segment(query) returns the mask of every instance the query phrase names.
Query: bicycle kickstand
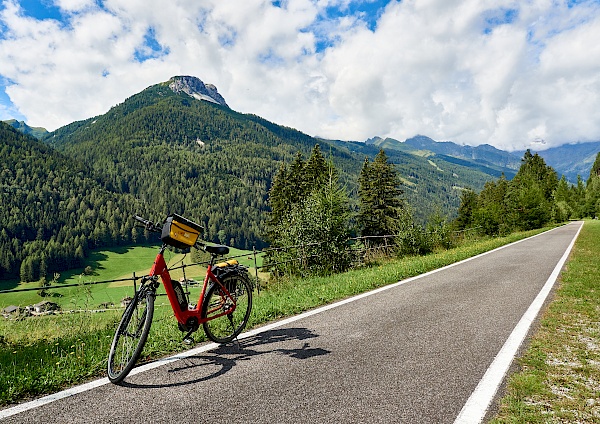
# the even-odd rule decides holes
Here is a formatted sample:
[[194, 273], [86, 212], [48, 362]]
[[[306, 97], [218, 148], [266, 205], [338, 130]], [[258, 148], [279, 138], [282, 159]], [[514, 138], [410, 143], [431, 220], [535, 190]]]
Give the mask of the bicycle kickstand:
[[185, 335], [182, 342], [188, 345], [195, 343], [194, 339], [191, 336], [191, 335], [195, 330], [192, 329]]

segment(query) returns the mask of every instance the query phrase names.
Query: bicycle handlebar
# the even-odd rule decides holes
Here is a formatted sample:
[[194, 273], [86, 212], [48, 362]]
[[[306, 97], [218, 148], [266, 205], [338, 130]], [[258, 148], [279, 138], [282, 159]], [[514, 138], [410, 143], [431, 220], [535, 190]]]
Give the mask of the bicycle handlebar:
[[139, 216], [135, 215], [134, 218], [137, 221], [143, 224], [144, 228], [149, 231], [154, 232], [161, 232], [162, 228], [158, 226], [154, 223]]
[[[162, 231], [162, 226], [160, 226], [156, 224], [149, 220], [143, 218], [137, 215], [134, 215], [133, 218], [140, 223], [144, 225], [143, 226], [147, 231], [161, 233]], [[195, 244], [196, 247], [202, 249], [203, 251], [206, 246], [206, 244], [198, 240]]]

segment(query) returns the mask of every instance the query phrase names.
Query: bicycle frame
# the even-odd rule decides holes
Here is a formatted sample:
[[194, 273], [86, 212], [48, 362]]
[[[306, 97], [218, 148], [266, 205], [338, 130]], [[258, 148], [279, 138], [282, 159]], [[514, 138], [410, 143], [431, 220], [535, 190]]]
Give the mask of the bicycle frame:
[[[171, 283], [171, 278], [168, 267], [164, 258], [164, 251], [167, 245], [163, 245], [156, 257], [153, 265], [149, 273], [149, 277], [160, 276], [173, 311], [178, 322], [184, 326], [191, 318], [197, 320], [197, 323], [201, 325], [205, 322], [221, 317], [234, 311], [237, 305], [235, 299], [212, 271], [215, 257], [211, 255], [211, 260], [207, 267], [203, 285], [199, 299], [195, 308], [182, 311], [179, 304], [176, 293]], [[219, 305], [210, 310], [206, 311], [205, 317], [202, 316], [203, 301], [210, 281], [216, 284], [219, 284], [224, 295]], [[213, 315], [214, 312], [218, 311], [226, 300], [231, 301], [233, 305], [232, 309], [225, 310]]]

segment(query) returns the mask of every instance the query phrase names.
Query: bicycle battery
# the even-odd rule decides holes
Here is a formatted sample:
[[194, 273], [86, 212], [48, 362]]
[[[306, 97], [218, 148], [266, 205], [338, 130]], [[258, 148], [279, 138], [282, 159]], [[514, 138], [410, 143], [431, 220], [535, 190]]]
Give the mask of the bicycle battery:
[[179, 304], [181, 311], [187, 311], [188, 309], [188, 301], [182, 286], [179, 282], [175, 280], [171, 280], [171, 283], [173, 288], [176, 295], [177, 301]]
[[173, 214], [168, 216], [163, 225], [161, 240], [166, 244], [180, 249], [184, 249], [193, 246], [196, 242], [202, 229], [202, 226], [176, 214]]

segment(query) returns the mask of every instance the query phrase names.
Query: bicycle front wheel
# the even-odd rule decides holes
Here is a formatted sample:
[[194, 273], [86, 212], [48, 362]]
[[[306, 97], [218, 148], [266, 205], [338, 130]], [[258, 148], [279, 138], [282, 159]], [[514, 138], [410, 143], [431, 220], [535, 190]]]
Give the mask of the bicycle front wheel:
[[154, 293], [150, 290], [139, 290], [125, 310], [115, 334], [110, 350], [108, 361], [108, 377], [111, 382], [117, 384], [121, 382], [129, 373], [134, 366], [142, 351], [147, 339], [153, 317], [154, 307]]
[[[252, 286], [247, 277], [241, 274], [234, 274], [226, 277], [222, 280], [222, 285], [213, 282], [209, 288], [203, 302], [202, 314], [202, 318], [209, 319], [203, 323], [204, 331], [209, 339], [217, 343], [228, 343], [238, 336], [245, 327], [248, 321], [252, 306]], [[223, 289], [223, 286], [230, 293], [231, 299]]]

